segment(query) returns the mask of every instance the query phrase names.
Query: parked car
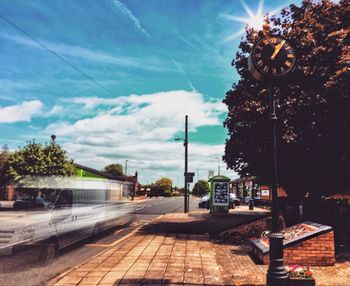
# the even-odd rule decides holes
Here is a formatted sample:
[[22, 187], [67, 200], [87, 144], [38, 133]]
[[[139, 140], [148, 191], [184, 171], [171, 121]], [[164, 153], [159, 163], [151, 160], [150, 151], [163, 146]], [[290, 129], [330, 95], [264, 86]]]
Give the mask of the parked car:
[[229, 194], [230, 196], [230, 207], [233, 208], [235, 207], [233, 206], [239, 206], [241, 204], [240, 199], [237, 198], [235, 194], [231, 193]]
[[[198, 205], [201, 208], [209, 208], [210, 196], [209, 194], [208, 194], [201, 197], [199, 202]], [[230, 193], [229, 195], [230, 201], [229, 199], [229, 204], [230, 208], [234, 208], [235, 206], [239, 206], [241, 203], [239, 199], [237, 198], [235, 194]]]
[[199, 208], [209, 208], [210, 195], [209, 194], [205, 194], [207, 195], [204, 195], [201, 197], [199, 202], [198, 205]]

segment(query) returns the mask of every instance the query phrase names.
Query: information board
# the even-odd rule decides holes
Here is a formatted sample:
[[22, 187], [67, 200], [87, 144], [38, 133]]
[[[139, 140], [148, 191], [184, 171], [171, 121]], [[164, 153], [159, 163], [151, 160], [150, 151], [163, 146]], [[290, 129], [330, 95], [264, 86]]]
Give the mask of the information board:
[[228, 206], [229, 204], [229, 193], [228, 182], [214, 182], [213, 201], [213, 205], [216, 206]]

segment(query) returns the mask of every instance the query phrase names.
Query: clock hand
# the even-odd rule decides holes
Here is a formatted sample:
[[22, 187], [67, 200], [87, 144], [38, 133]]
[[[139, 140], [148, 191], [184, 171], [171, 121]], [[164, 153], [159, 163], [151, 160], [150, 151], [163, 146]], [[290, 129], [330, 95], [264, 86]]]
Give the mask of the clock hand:
[[274, 52], [271, 57], [271, 60], [274, 60], [278, 53], [281, 49], [285, 43], [286, 41], [287, 40], [282, 40], [280, 44], [276, 45], [275, 48]]

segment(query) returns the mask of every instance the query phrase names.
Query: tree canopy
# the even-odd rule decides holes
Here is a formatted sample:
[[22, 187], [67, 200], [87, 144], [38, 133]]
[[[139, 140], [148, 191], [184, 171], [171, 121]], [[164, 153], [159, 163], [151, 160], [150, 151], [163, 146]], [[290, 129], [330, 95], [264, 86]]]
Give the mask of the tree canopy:
[[167, 192], [171, 191], [172, 187], [172, 180], [169, 178], [164, 177], [159, 179], [153, 184], [153, 191], [155, 195], [159, 195], [161, 196], [165, 194]]
[[[273, 91], [276, 97], [278, 122], [277, 142], [279, 183], [285, 188], [290, 196], [302, 195], [306, 193], [319, 194], [348, 190], [347, 170], [350, 162], [350, 118], [349, 114], [350, 106], [350, 63], [350, 3], [346, 0], [342, 0], [337, 4], [329, 0], [318, 1], [306, 0], [299, 7], [292, 5], [282, 11], [280, 16], [269, 18], [265, 30], [270, 33], [284, 36], [295, 48], [297, 60], [295, 71], [287, 78], [274, 86]], [[228, 91], [224, 100], [229, 112], [224, 124], [228, 130], [229, 137], [226, 142], [224, 159], [228, 166], [243, 176], [253, 175], [258, 176], [267, 183], [271, 182], [272, 174], [272, 137], [268, 106], [268, 89], [266, 83], [256, 81], [248, 70], [247, 59], [253, 45], [259, 34], [252, 29], [247, 29], [246, 38], [241, 41], [238, 52], [232, 64], [236, 67], [240, 80]]]
[[164, 190], [170, 190], [172, 186], [172, 180], [169, 178], [164, 177], [159, 179], [155, 182], [155, 186], [159, 189]]
[[0, 153], [0, 185], [4, 185], [6, 181], [6, 177], [5, 174], [8, 163], [8, 160], [10, 156], [10, 153], [7, 145], [4, 145], [1, 150]]
[[10, 154], [3, 171], [7, 181], [15, 181], [20, 179], [25, 176], [47, 176], [51, 175], [58, 176], [67, 176], [74, 175], [76, 171], [73, 161], [68, 159], [66, 152], [62, 147], [53, 141], [44, 145], [37, 143], [34, 141], [28, 141], [26, 146], [22, 147]]
[[109, 174], [118, 176], [123, 175], [123, 167], [122, 165], [118, 163], [113, 163], [115, 164], [111, 164], [104, 167], [103, 171]]
[[197, 196], [201, 196], [209, 193], [209, 188], [208, 181], [204, 180], [198, 180], [194, 186], [192, 192], [193, 194]]

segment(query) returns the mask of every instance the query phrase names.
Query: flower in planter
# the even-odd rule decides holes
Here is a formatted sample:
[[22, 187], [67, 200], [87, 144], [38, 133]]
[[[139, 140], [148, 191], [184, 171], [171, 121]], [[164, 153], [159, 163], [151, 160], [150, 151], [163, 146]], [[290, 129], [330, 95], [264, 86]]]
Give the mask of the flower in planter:
[[286, 271], [287, 271], [290, 278], [298, 278], [309, 279], [313, 279], [312, 274], [313, 276], [313, 273], [311, 269], [307, 266], [293, 265], [289, 266], [286, 266]]
[[268, 230], [264, 231], [261, 233], [261, 237], [264, 238], [265, 236], [265, 238], [269, 236], [270, 235], [270, 231], [266, 231]]

